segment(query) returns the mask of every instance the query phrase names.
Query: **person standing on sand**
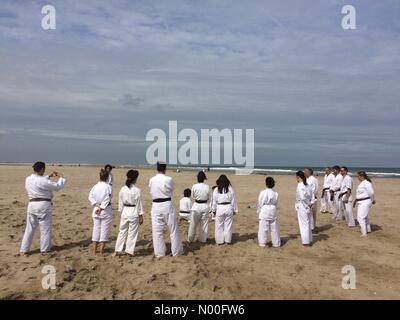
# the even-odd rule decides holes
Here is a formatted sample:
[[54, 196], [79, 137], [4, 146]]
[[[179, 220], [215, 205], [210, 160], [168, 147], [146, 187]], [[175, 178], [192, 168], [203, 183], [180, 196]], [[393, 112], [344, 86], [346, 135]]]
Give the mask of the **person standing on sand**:
[[330, 199], [330, 193], [329, 191], [333, 181], [335, 177], [333, 173], [332, 174], [331, 169], [330, 167], [326, 167], [325, 169], [325, 173], [323, 185], [323, 188], [321, 196], [321, 208], [320, 213], [325, 213], [332, 212], [332, 203]]
[[352, 198], [352, 194], [353, 183], [352, 179], [348, 173], [348, 167], [342, 167], [340, 172], [343, 177], [343, 181], [342, 182], [339, 196], [341, 216], [344, 215], [346, 223], [350, 228], [355, 227], [355, 221], [353, 213]]
[[112, 188], [114, 177], [113, 179], [113, 174], [111, 172], [114, 167], [115, 166], [113, 166], [109, 164], [107, 164], [106, 166], [105, 164], [104, 170], [108, 173], [108, 177], [106, 183], [110, 185]]
[[114, 257], [121, 254], [125, 246], [125, 252], [130, 255], [134, 255], [134, 251], [138, 236], [139, 227], [143, 222], [143, 213], [144, 215], [141, 193], [140, 189], [135, 186], [139, 175], [138, 170], [129, 170], [126, 175], [127, 176], [126, 185], [122, 187], [119, 193], [118, 211], [121, 212], [120, 228], [115, 247]]
[[236, 195], [227, 176], [223, 174], [218, 178], [217, 183], [217, 188], [215, 188], [213, 193], [212, 208], [213, 212], [216, 216], [215, 225], [215, 240], [218, 245], [225, 244], [231, 244], [232, 240], [233, 224], [233, 218], [236, 213], [238, 213], [238, 208], [236, 199]]
[[313, 194], [314, 200], [313, 204], [311, 208], [312, 214], [311, 219], [312, 217], [312, 221], [311, 223], [313, 232], [316, 228], [317, 210], [317, 200], [319, 185], [318, 180], [313, 174], [313, 169], [309, 167], [304, 169], [304, 173], [307, 179], [307, 184], [311, 187]]
[[259, 223], [258, 238], [259, 246], [265, 247], [267, 243], [267, 233], [270, 232], [273, 247], [280, 247], [281, 243], [279, 231], [279, 225], [277, 219], [277, 215], [278, 193], [273, 190], [275, 183], [274, 179], [271, 177], [267, 177], [265, 181], [266, 185], [266, 189], [262, 190], [259, 195], [258, 200], [258, 207], [257, 212], [259, 216]]
[[330, 191], [331, 195], [331, 199], [333, 202], [333, 219], [335, 219], [339, 220], [340, 218], [340, 204], [339, 197], [341, 186], [343, 180], [343, 176], [340, 173], [340, 167], [336, 165], [336, 166], [333, 167], [333, 172], [335, 176], [334, 181], [333, 179], [332, 185]]
[[166, 163], [157, 162], [157, 174], [150, 179], [149, 184], [150, 193], [152, 200], [152, 207], [151, 211], [152, 223], [152, 235], [153, 239], [154, 253], [157, 258], [165, 256], [166, 252], [166, 248], [164, 238], [164, 227], [167, 226], [170, 233], [172, 256], [180, 256], [183, 252], [182, 242], [179, 229], [177, 223], [176, 211], [171, 201], [174, 189], [174, 183], [171, 177], [166, 175]]
[[[36, 162], [33, 166], [34, 173], [27, 177], [25, 182], [25, 186], [29, 199], [29, 203], [27, 209], [26, 227], [21, 245], [20, 254], [23, 256], [28, 256], [28, 254], [36, 228], [39, 226], [40, 230], [40, 252], [45, 253], [49, 252], [51, 248], [52, 224], [52, 206], [53, 192], [61, 190], [64, 187], [66, 180], [60, 172], [54, 172], [47, 176], [44, 176], [46, 166], [44, 162]], [[49, 180], [53, 177], [57, 177], [58, 181], [56, 182]]]
[[88, 197], [90, 204], [94, 207], [92, 213], [93, 222], [92, 245], [92, 250], [93, 254], [97, 254], [97, 249], [98, 247], [101, 255], [105, 254], [104, 253], [105, 245], [108, 242], [110, 229], [112, 222], [112, 208], [111, 204], [112, 198], [112, 187], [106, 182], [108, 178], [109, 173], [105, 169], [101, 169], [99, 176], [100, 176], [100, 181], [95, 185], [91, 189]]
[[365, 171], [358, 171], [358, 179], [360, 183], [357, 188], [356, 195], [356, 199], [353, 204], [353, 208], [358, 205], [357, 215], [357, 219], [360, 225], [361, 231], [361, 236], [366, 238], [367, 234], [371, 232], [371, 226], [369, 222], [369, 214], [372, 207], [375, 203], [375, 198], [374, 191], [371, 180], [368, 176]]
[[297, 212], [299, 226], [302, 243], [305, 246], [311, 246], [313, 241], [312, 228], [312, 213], [311, 209], [314, 202], [314, 197], [312, 188], [307, 184], [307, 180], [304, 173], [301, 171], [296, 172], [296, 179], [298, 183], [296, 191], [296, 199], [295, 208]]
[[200, 226], [200, 231], [198, 239], [201, 243], [205, 243], [207, 239], [209, 217], [210, 213], [210, 187], [204, 182], [207, 178], [203, 170], [197, 173], [197, 183], [192, 186], [192, 195], [195, 201], [191, 209], [192, 211], [188, 233], [188, 241], [193, 243], [196, 233], [197, 227]]

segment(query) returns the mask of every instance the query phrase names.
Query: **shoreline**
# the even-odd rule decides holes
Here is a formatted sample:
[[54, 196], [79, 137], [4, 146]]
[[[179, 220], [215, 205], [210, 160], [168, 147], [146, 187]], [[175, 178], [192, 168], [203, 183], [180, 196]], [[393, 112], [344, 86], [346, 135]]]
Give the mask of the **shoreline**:
[[[302, 167], [298, 166], [272, 166], [266, 167], [255, 167], [250, 175], [263, 175], [286, 176], [294, 175], [297, 170], [302, 170]], [[179, 170], [180, 172], [187, 171], [196, 171], [203, 170], [206, 172], [229, 172], [235, 174], [235, 169], [241, 169], [241, 167], [202, 166], [168, 165], [169, 170]], [[400, 179], [400, 168], [370, 168], [367, 167], [363, 168], [372, 178], [387, 179]], [[87, 163], [52, 163], [45, 163], [50, 167], [79, 167], [88, 168], [103, 167], [103, 164]], [[118, 164], [113, 165], [116, 169], [135, 168], [145, 170], [154, 169], [154, 165], [136, 164]], [[31, 166], [33, 163], [14, 163], [0, 162], [0, 166], [4, 167], [8, 166], [12, 167]], [[362, 167], [349, 167], [349, 172], [350, 176], [355, 177], [357, 171]], [[314, 167], [315, 176], [323, 177], [324, 172], [320, 169], [324, 167]], [[399, 171], [397, 172], [383, 172], [383, 170], [393, 170]], [[382, 172], [377, 171], [381, 169]]]

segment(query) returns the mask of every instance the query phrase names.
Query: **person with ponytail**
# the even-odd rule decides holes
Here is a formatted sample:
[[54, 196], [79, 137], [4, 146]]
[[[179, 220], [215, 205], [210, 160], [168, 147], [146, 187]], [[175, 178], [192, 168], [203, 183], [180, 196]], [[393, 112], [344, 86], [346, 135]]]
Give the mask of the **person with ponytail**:
[[371, 232], [371, 227], [369, 221], [369, 214], [373, 204], [375, 204], [374, 194], [374, 190], [372, 185], [371, 180], [368, 176], [365, 171], [358, 171], [358, 179], [360, 183], [357, 188], [356, 195], [356, 199], [353, 203], [353, 207], [358, 206], [357, 215], [357, 219], [360, 225], [361, 229], [361, 236], [366, 238], [367, 234]]
[[225, 244], [223, 243], [230, 244], [232, 240], [233, 224], [233, 217], [238, 211], [238, 209], [235, 192], [232, 187], [230, 182], [226, 175], [222, 174], [217, 181], [217, 187], [213, 190], [212, 209], [213, 212], [216, 217], [215, 224], [215, 240], [218, 245]]
[[303, 171], [298, 171], [296, 174], [296, 179], [298, 183], [296, 191], [296, 199], [295, 208], [297, 212], [299, 226], [302, 243], [305, 246], [311, 246], [313, 238], [312, 235], [312, 213], [311, 209], [315, 200], [314, 197], [313, 191], [307, 183], [307, 179]]
[[137, 181], [139, 174], [138, 170], [129, 170], [126, 175], [127, 177], [125, 185], [121, 189], [119, 193], [118, 211], [121, 212], [121, 217], [118, 237], [117, 238], [115, 249], [114, 256], [122, 254], [125, 244], [125, 253], [133, 256], [138, 236], [139, 227], [143, 222], [143, 216], [144, 212], [142, 203], [141, 192], [135, 185]]

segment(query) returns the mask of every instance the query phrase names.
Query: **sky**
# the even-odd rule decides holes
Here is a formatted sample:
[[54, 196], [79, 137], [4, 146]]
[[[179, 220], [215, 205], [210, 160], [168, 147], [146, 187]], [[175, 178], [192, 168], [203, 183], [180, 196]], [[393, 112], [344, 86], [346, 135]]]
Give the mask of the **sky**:
[[[210, 0], [118, 1], [88, 0], [39, 1], [1, 0], [0, 8], [0, 162], [32, 162], [40, 160], [48, 162], [146, 164], [145, 153], [150, 144], [145, 138], [149, 129], [160, 128], [168, 132], [168, 121], [177, 121], [178, 129], [191, 128], [200, 133], [200, 129], [255, 129], [255, 162], [257, 166], [320, 166], [336, 164], [361, 167], [400, 167], [400, 1], [346, 0], [268, 1]], [[56, 30], [44, 30], [41, 26], [43, 6], [48, 4], [56, 8]], [[352, 4], [356, 10], [356, 30], [342, 29], [342, 6]]]

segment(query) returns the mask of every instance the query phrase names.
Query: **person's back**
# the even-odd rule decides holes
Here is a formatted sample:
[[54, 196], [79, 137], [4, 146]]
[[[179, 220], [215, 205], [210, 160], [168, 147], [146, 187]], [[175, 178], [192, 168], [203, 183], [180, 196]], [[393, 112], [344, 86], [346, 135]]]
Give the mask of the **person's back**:
[[158, 162], [157, 165], [157, 169], [158, 173], [149, 180], [149, 190], [152, 200], [151, 216], [152, 218], [152, 232], [154, 251], [156, 257], [161, 257], [166, 255], [166, 248], [164, 238], [164, 227], [167, 226], [170, 232], [172, 256], [177, 256], [182, 254], [183, 249], [179, 230], [176, 219], [176, 212], [171, 200], [174, 189], [174, 183], [171, 177], [165, 175], [166, 169], [166, 164]]
[[162, 199], [171, 198], [173, 194], [174, 188], [174, 183], [171, 177], [168, 176], [164, 174], [158, 173], [158, 174], [152, 177], [149, 182], [150, 194], [153, 200], [156, 199]]
[[262, 219], [273, 220], [277, 218], [278, 193], [276, 192], [271, 188], [266, 188], [260, 192], [259, 199], [259, 208], [258, 210], [259, 214], [259, 218]]

